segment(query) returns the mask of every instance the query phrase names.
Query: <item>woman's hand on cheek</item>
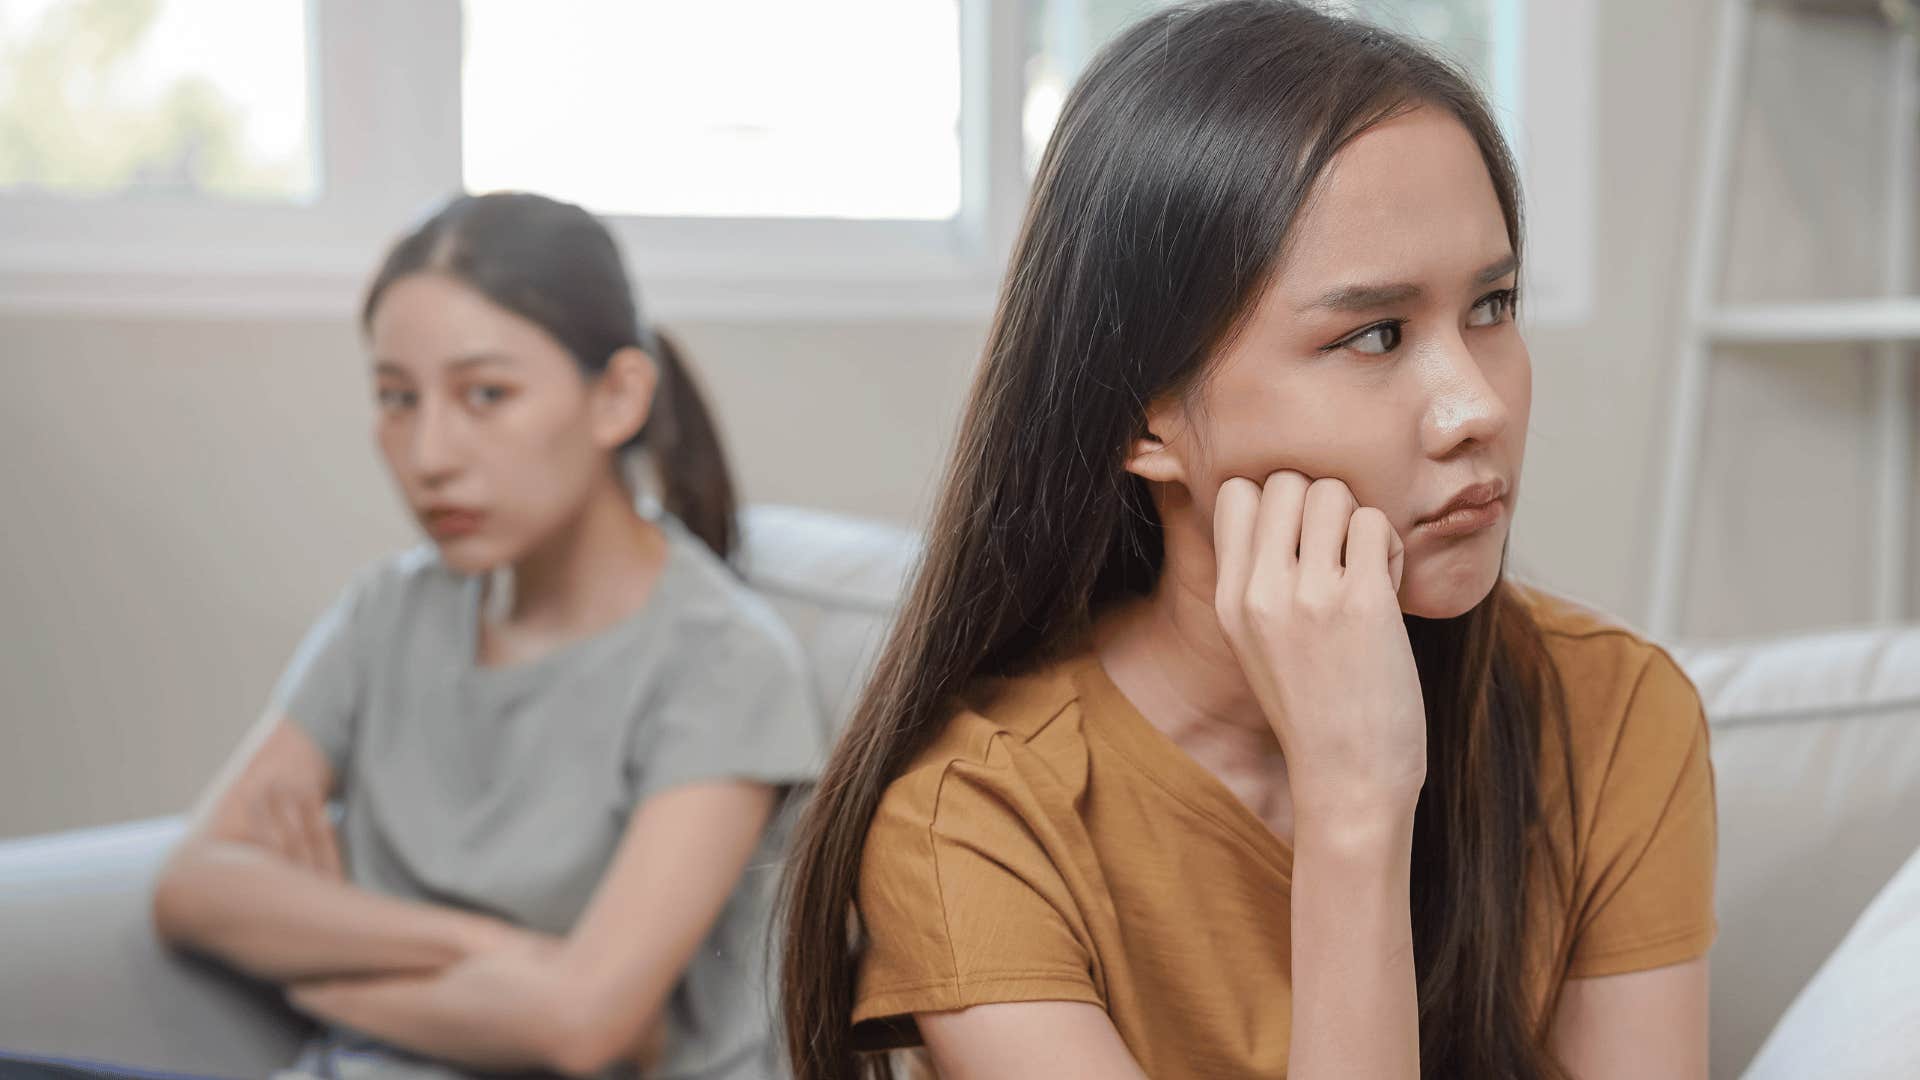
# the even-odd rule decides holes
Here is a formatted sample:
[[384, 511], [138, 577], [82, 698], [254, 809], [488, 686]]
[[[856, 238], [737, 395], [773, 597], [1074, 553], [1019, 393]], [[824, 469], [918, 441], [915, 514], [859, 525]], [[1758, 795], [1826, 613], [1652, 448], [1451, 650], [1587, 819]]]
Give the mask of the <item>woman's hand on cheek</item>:
[[1241, 477], [1223, 483], [1215, 505], [1216, 612], [1229, 642], [1283, 748], [1298, 830], [1322, 826], [1410, 822], [1426, 772], [1426, 724], [1420, 683], [1397, 598], [1404, 557], [1402, 542], [1381, 510], [1360, 506], [1344, 482], [1281, 470], [1258, 484]]

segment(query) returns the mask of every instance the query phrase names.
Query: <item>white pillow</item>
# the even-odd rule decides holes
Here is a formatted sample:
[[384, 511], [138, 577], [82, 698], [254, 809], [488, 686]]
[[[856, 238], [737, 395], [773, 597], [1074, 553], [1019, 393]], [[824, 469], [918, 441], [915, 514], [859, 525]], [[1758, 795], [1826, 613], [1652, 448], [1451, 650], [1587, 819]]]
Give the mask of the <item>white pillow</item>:
[[1851, 1080], [1912, 1080], [1920, 1075], [1920, 850], [1916, 851], [1861, 915], [1844, 939], [1802, 990], [1767, 1039], [1745, 1075], [1745, 1080], [1797, 1080], [1808, 1077], [1845, 1077]]

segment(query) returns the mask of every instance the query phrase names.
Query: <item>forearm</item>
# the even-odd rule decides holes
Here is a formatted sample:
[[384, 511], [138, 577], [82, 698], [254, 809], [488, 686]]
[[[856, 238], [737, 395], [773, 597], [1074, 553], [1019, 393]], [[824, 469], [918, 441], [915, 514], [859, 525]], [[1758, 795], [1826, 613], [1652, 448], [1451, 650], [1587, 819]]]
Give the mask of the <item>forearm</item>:
[[556, 1027], [557, 1008], [552, 997], [533, 984], [488, 986], [486, 993], [477, 993], [452, 972], [440, 975], [380, 977], [295, 984], [288, 990], [291, 1003], [317, 1018], [342, 1023], [393, 1046], [458, 1065], [480, 1069], [551, 1069], [561, 1037]]
[[162, 936], [179, 945], [208, 953], [253, 976], [277, 982], [332, 976], [435, 972], [467, 955], [490, 921], [480, 915], [375, 894], [301, 867], [261, 848], [236, 842], [203, 841], [177, 855], [163, 875], [155, 893], [155, 920]]
[[1292, 1020], [1289, 1076], [1297, 1080], [1319, 1080], [1326, 1077], [1409, 1080], [1419, 1077], [1418, 1007], [1409, 900], [1412, 818], [1410, 813], [1360, 825], [1348, 820], [1326, 827], [1304, 822], [1296, 829], [1292, 892]]

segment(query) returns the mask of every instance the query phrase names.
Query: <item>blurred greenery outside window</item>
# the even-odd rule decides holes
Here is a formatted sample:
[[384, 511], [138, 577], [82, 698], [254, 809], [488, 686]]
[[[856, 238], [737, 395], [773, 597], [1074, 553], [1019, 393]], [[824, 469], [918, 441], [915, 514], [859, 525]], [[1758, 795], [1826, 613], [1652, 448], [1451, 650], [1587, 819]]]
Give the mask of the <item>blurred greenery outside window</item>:
[[309, 203], [319, 194], [321, 180], [315, 150], [308, 4], [295, 0], [0, 0], [0, 194], [22, 192], [142, 198], [210, 197], [268, 203]]

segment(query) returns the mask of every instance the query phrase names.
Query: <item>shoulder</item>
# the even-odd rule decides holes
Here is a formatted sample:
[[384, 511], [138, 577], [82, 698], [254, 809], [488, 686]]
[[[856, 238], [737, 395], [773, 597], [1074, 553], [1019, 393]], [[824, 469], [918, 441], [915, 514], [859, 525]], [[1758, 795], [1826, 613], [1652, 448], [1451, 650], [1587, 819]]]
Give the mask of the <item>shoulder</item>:
[[881, 832], [897, 829], [955, 828], [987, 819], [1029, 828], [1075, 815], [1088, 780], [1088, 751], [1074, 661], [1062, 661], [1017, 677], [979, 680], [954, 702], [937, 735], [886, 788], [873, 827]]
[[664, 614], [673, 621], [673, 645], [690, 661], [717, 662], [799, 673], [804, 667], [801, 650], [791, 629], [766, 600], [752, 591], [724, 560], [674, 521], [664, 524], [671, 545], [670, 566], [659, 598], [671, 608]]
[[1531, 615], [1560, 676], [1571, 708], [1605, 711], [1653, 707], [1698, 711], [1700, 699], [1690, 680], [1668, 651], [1614, 616], [1579, 601], [1535, 586], [1509, 583], [1514, 594]]
[[1516, 588], [1516, 593], [1532, 613], [1560, 679], [1574, 766], [1585, 791], [1582, 799], [1619, 798], [1624, 790], [1647, 786], [1664, 791], [1684, 770], [1703, 767], [1709, 732], [1702, 701], [1692, 681], [1667, 650], [1619, 620], [1577, 601], [1530, 586]]

